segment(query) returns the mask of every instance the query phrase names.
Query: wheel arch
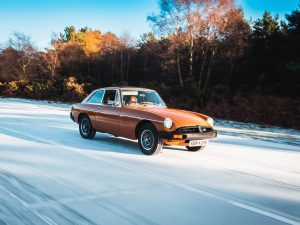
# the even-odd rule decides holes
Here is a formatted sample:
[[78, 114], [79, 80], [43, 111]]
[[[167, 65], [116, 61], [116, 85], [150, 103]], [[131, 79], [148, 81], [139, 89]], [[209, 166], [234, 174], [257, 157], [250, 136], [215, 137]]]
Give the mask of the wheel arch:
[[154, 124], [154, 123], [149, 120], [143, 119], [145, 120], [141, 120], [136, 126], [135, 131], [135, 136], [137, 140], [139, 131], [143, 125], [150, 123], [151, 124], [156, 128], [154, 129], [157, 129]]
[[87, 116], [89, 119], [90, 120], [89, 116], [85, 113], [80, 113], [78, 116], [78, 123], [80, 123], [81, 119], [85, 116]]

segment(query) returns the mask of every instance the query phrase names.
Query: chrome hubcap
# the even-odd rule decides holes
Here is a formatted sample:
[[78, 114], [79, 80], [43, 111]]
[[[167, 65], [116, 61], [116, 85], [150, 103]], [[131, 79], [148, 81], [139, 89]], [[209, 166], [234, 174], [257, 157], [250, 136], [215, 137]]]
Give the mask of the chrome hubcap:
[[141, 143], [143, 148], [148, 151], [151, 150], [154, 144], [154, 136], [152, 132], [153, 131], [148, 130], [144, 130], [141, 135]]
[[89, 121], [85, 118], [84, 118], [81, 123], [81, 130], [84, 135], [88, 135], [89, 129], [90, 131], [90, 126]]

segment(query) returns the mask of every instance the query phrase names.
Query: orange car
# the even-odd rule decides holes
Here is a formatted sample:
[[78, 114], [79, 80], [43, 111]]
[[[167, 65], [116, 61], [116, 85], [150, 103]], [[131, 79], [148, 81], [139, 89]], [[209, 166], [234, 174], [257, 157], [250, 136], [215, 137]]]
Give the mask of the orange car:
[[144, 154], [149, 155], [155, 154], [159, 152], [164, 144], [169, 145], [184, 146], [190, 151], [195, 151], [202, 150], [208, 143], [208, 139], [217, 137], [217, 131], [213, 129], [213, 119], [205, 115], [199, 113], [168, 108], [156, 91], [144, 88], [128, 87], [108, 87], [95, 90], [80, 103], [73, 105], [70, 115], [72, 120], [79, 124], [79, 131], [82, 137], [86, 139], [92, 139], [95, 135], [97, 131], [131, 139], [138, 139], [138, 143], [141, 150]]

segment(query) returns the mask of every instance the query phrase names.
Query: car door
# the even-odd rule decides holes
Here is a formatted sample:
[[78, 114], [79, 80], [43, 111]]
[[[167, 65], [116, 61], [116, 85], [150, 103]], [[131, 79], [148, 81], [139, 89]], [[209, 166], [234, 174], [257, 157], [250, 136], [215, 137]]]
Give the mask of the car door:
[[89, 98], [85, 100], [82, 104], [86, 114], [88, 114], [89, 117], [91, 121], [93, 128], [97, 130], [97, 126], [96, 115], [100, 105], [101, 105], [104, 94], [104, 90], [97, 90], [92, 93]]
[[115, 135], [119, 135], [120, 121], [120, 112], [121, 108], [120, 99], [120, 94], [118, 89], [107, 89], [109, 90], [105, 90], [104, 96], [102, 102], [102, 103], [97, 109], [96, 117], [97, 129], [101, 131], [101, 132], [108, 133]]

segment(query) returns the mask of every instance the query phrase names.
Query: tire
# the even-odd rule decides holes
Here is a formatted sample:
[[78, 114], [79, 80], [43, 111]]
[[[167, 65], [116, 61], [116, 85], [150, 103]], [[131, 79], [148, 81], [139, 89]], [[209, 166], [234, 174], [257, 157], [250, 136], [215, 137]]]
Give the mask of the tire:
[[203, 150], [206, 146], [202, 146], [192, 147], [186, 146], [187, 150], [193, 152], [199, 151]]
[[84, 115], [86, 116], [83, 116], [80, 120], [79, 125], [79, 129], [80, 135], [83, 137], [81, 138], [88, 139], [92, 139], [94, 138], [96, 134], [96, 130], [93, 128], [90, 120], [88, 116]]
[[158, 153], [161, 151], [163, 144], [161, 138], [160, 138], [156, 129], [151, 123], [147, 123], [141, 127], [138, 133], [138, 143], [141, 150], [144, 154], [149, 155], [153, 155]]

